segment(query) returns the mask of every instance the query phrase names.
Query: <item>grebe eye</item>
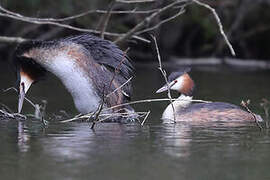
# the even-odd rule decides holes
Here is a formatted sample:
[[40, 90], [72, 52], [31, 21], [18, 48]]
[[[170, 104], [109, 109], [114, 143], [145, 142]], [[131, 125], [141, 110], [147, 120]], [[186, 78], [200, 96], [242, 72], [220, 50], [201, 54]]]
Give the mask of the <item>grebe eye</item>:
[[179, 81], [176, 80], [173, 82], [177, 83]]

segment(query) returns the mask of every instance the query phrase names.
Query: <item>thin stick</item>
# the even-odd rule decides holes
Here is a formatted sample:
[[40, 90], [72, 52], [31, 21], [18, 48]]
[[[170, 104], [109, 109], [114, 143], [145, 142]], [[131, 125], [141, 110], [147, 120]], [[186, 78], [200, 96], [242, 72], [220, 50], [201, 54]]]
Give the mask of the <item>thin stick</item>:
[[145, 3], [154, 2], [157, 0], [116, 0], [116, 2], [123, 3], [131, 4], [134, 3]]
[[[107, 11], [105, 10], [88, 10], [84, 12], [71, 16], [63, 18], [38, 18], [28, 17], [21, 15], [21, 14], [10, 11], [4, 8], [0, 5], [0, 10], [1, 10], [6, 13], [19, 17], [28, 18], [32, 20], [45, 21], [53, 21], [58, 22], [71, 20], [85, 16], [89, 14], [94, 14], [92, 13], [101, 14], [107, 14]], [[136, 8], [131, 10], [115, 11], [111, 11], [111, 14], [149, 14], [158, 11], [158, 9], [144, 10], [137, 10]]]
[[141, 126], [143, 126], [150, 113], [150, 111], [148, 111], [146, 115], [141, 124]]
[[112, 14], [111, 13], [112, 10], [115, 3], [115, 1], [111, 2], [110, 6], [105, 16], [105, 19], [103, 25], [101, 27], [101, 32], [100, 36], [103, 40], [104, 38], [104, 33], [108, 25], [109, 21], [110, 18]]
[[14, 37], [0, 36], [0, 42], [3, 43], [21, 43], [26, 41], [30, 39], [27, 39], [19, 37]]
[[158, 10], [157, 12], [153, 13], [147, 17], [134, 27], [130, 30], [123, 36], [118, 37], [115, 41], [115, 43], [117, 43], [121, 41], [123, 41], [131, 37], [132, 36], [139, 30], [147, 24], [153, 19], [165, 11], [180, 3], [181, 2], [186, 2], [186, 0], [179, 0], [175, 1], [164, 7]]
[[176, 101], [187, 101], [192, 102], [207, 103], [211, 103], [211, 101], [198, 100], [194, 100], [193, 99], [191, 100], [183, 99], [179, 99], [171, 98], [173, 99], [166, 98], [162, 98], [164, 99], [147, 99], [135, 101], [130, 102], [117, 105], [116, 105], [112, 107], [106, 108], [103, 110], [108, 110], [116, 108], [123, 106], [135, 104], [142, 103], [160, 102], [165, 101], [171, 101], [169, 100]]
[[106, 98], [113, 94], [114, 93], [118, 90], [120, 89], [128, 83], [134, 78], [132, 77], [130, 78], [124, 83], [120, 86], [110, 93], [106, 95]]
[[143, 30], [139, 31], [135, 33], [137, 35], [147, 32], [151, 31], [158, 28], [162, 25], [172, 20], [185, 13], [184, 7], [182, 7], [180, 11], [173, 16], [170, 17], [161, 21], [155, 25], [149, 28], [147, 28]]
[[166, 71], [163, 69], [161, 59], [159, 50], [156, 39], [153, 35], [152, 37], [154, 41], [157, 54], [159, 65], [158, 69], [160, 70], [165, 80], [167, 87], [168, 91], [167, 95], [170, 100], [170, 104], [171, 104], [173, 110], [173, 114], [174, 122], [176, 122], [175, 108], [174, 107], [172, 98], [170, 90], [169, 83], [167, 78]]
[[260, 129], [261, 131], [263, 129], [261, 125], [259, 123], [255, 114], [249, 109], [248, 105], [250, 104], [250, 100], [247, 100], [246, 102], [242, 100], [241, 104], [253, 117], [257, 125]]
[[[68, 29], [71, 29], [77, 31], [83, 32], [87, 32], [96, 34], [100, 34], [101, 32], [101, 31], [90, 29], [81, 28], [69, 25], [51, 21], [41, 21], [37, 19], [34, 19], [26, 17], [15, 16], [11, 14], [3, 13], [0, 12], [0, 16], [5, 17], [6, 17], [17, 20], [34, 24], [38, 24], [42, 25], [45, 24], [52, 25]], [[118, 33], [104, 32], [104, 35], [115, 37], [125, 36], [125, 33], [120, 34]], [[139, 40], [149, 43], [150, 42], [146, 39], [135, 35], [131, 35], [133, 38]]]

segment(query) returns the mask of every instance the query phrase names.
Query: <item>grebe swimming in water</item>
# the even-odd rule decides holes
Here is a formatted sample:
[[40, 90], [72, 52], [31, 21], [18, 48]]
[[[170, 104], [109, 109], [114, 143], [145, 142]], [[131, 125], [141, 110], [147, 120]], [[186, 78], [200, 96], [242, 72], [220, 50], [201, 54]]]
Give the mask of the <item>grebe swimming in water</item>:
[[[130, 80], [127, 84], [126, 82], [133, 76], [133, 68], [125, 53], [119, 49], [116, 45], [111, 42], [89, 34], [83, 34], [62, 39], [49, 41], [29, 41], [19, 44], [15, 52], [15, 56], [14, 60], [17, 76], [17, 86], [19, 93], [18, 112], [20, 113], [22, 108], [24, 97], [32, 84], [43, 78], [46, 72], [49, 71], [54, 74], [60, 79], [72, 96], [76, 107], [80, 113], [88, 113], [97, 110], [99, 105], [104, 97], [104, 107], [110, 107], [127, 102], [132, 92]], [[127, 110], [132, 110], [131, 106], [126, 106], [115, 109], [115, 111], [123, 108]], [[122, 84], [124, 87], [119, 88]], [[106, 98], [109, 93], [110, 95]]]
[[[243, 110], [239, 107], [235, 105], [228, 103], [221, 102], [203, 103], [192, 103], [193, 93], [195, 86], [194, 82], [189, 75], [190, 68], [188, 68], [183, 71], [179, 72], [174, 72], [168, 77], [169, 87], [172, 91], [173, 90], [177, 91], [182, 94], [176, 99], [178, 100], [173, 101], [173, 107], [170, 103], [167, 107], [163, 113], [162, 118], [164, 122], [174, 122], [174, 113], [175, 111], [175, 120], [178, 121], [206, 122], [217, 121], [245, 121], [254, 122], [255, 120], [252, 114]], [[168, 86], [165, 85], [159, 89], [156, 93], [160, 93], [168, 90]], [[262, 119], [259, 115], [255, 115], [258, 121], [262, 121]], [[174, 106], [174, 112], [173, 110]]]

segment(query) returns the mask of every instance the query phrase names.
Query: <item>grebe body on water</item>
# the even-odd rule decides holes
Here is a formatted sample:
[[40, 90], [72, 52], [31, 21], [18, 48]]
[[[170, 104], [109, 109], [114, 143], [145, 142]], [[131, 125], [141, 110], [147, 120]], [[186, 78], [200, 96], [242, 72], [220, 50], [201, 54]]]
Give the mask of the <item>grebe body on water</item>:
[[[81, 114], [92, 112], [98, 109], [100, 103], [104, 100], [104, 107], [111, 107], [115, 105], [119, 105], [128, 101], [132, 92], [131, 84], [129, 80], [133, 75], [133, 68], [125, 53], [119, 49], [116, 45], [111, 42], [89, 34], [82, 34], [84, 35], [73, 36], [62, 39], [49, 41], [29, 41], [19, 44], [15, 52], [14, 63], [16, 67], [17, 77], [17, 86], [19, 93], [18, 112], [21, 112], [24, 97], [31, 85], [43, 78], [47, 71], [48, 71], [54, 74], [60, 79], [72, 96], [76, 107]], [[133, 110], [130, 106], [124, 106], [113, 110], [118, 111], [121, 109]]]
[[[164, 122], [170, 122], [179, 121], [205, 122], [215, 122], [219, 121], [224, 122], [255, 122], [254, 116], [250, 113], [243, 110], [238, 106], [228, 103], [222, 102], [200, 103], [192, 103], [193, 93], [195, 86], [194, 82], [189, 75], [190, 68], [184, 69], [184, 71], [172, 73], [168, 78], [169, 84], [169, 88], [172, 90], [178, 91], [181, 95], [171, 104], [167, 106], [167, 107], [163, 113], [162, 118]], [[156, 92], [158, 93], [163, 92], [168, 90], [168, 86], [166, 84]], [[259, 115], [255, 115], [258, 121], [262, 121], [262, 119]]]

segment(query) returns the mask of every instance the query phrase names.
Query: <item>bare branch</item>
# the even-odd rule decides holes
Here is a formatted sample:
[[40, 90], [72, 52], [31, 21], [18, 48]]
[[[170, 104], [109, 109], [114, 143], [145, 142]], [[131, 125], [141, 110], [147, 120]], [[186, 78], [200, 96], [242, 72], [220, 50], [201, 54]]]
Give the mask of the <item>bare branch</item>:
[[110, 17], [111, 17], [111, 12], [113, 8], [115, 1], [114, 1], [111, 3], [106, 15], [105, 14], [105, 19], [102, 26], [101, 27], [101, 32], [100, 36], [103, 40], [104, 38], [104, 33], [108, 25]]
[[185, 14], [185, 11], [183, 7], [182, 7], [180, 11], [176, 14], [175, 15], [161, 21], [157, 24], [156, 25], [149, 28], [147, 28], [143, 30], [139, 31], [136, 33], [134, 34], [138, 35], [146, 32], [151, 31], [158, 28], [165, 23], [169, 22], [170, 21], [183, 14], [184, 12]]
[[3, 43], [10, 43], [8, 44], [17, 43], [21, 43], [28, 40], [29, 39], [25, 39], [20, 37], [14, 37], [0, 36], [0, 42]]
[[157, 0], [116, 0], [116, 2], [123, 3], [131, 4], [134, 3], [143, 3], [154, 2]]
[[125, 34], [125, 35], [118, 37], [115, 41], [115, 43], [117, 43], [121, 41], [123, 41], [133, 36], [138, 31], [146, 25], [156, 17], [165, 11], [182, 2], [186, 2], [186, 0], [178, 0], [176, 1], [175, 1], [168, 5], [160, 9], [154, 13], [153, 13], [147, 17], [134, 27], [126, 33]]
[[[44, 25], [44, 24], [51, 25], [52, 25], [69, 29], [76, 30], [74, 31], [86, 32], [90, 33], [99, 34], [101, 33], [101, 31], [90, 29], [80, 28], [69, 25], [56, 22], [45, 20], [41, 20], [37, 18], [31, 18], [20, 15], [12, 15], [15, 13], [11, 14], [3, 13], [0, 12], [0, 16], [5, 17], [6, 17], [17, 20], [29, 23]], [[104, 36], [105, 35], [113, 37], [117, 37], [125, 35], [125, 33], [120, 34], [118, 33], [104, 32]], [[137, 35], [133, 35], [128, 37], [132, 37], [135, 39], [143, 41], [149, 43], [150, 41], [141, 37], [135, 36]]]
[[[85, 16], [89, 14], [95, 14], [93, 13], [100, 14], [107, 14], [107, 10], [89, 10], [82, 13], [81, 13], [71, 16], [63, 18], [41, 18], [27, 17], [22, 15], [18, 13], [15, 13], [4, 8], [0, 5], [0, 10], [1, 10], [6, 13], [15, 16], [23, 18], [26, 18], [31, 20], [42, 21], [51, 21], [58, 22], [71, 20]], [[157, 11], [159, 9], [145, 10], [140, 10], [134, 9], [132, 10], [115, 11], [111, 11], [111, 14], [149, 14]]]
[[200, 6], [204, 7], [210, 10], [213, 14], [216, 20], [219, 27], [219, 30], [225, 41], [229, 48], [232, 55], [235, 56], [236, 56], [236, 54], [233, 48], [233, 47], [229, 41], [224, 31], [223, 26], [219, 17], [216, 12], [214, 8], [213, 8], [207, 4], [201, 2], [197, 0], [193, 0], [193, 2], [194, 2]]

